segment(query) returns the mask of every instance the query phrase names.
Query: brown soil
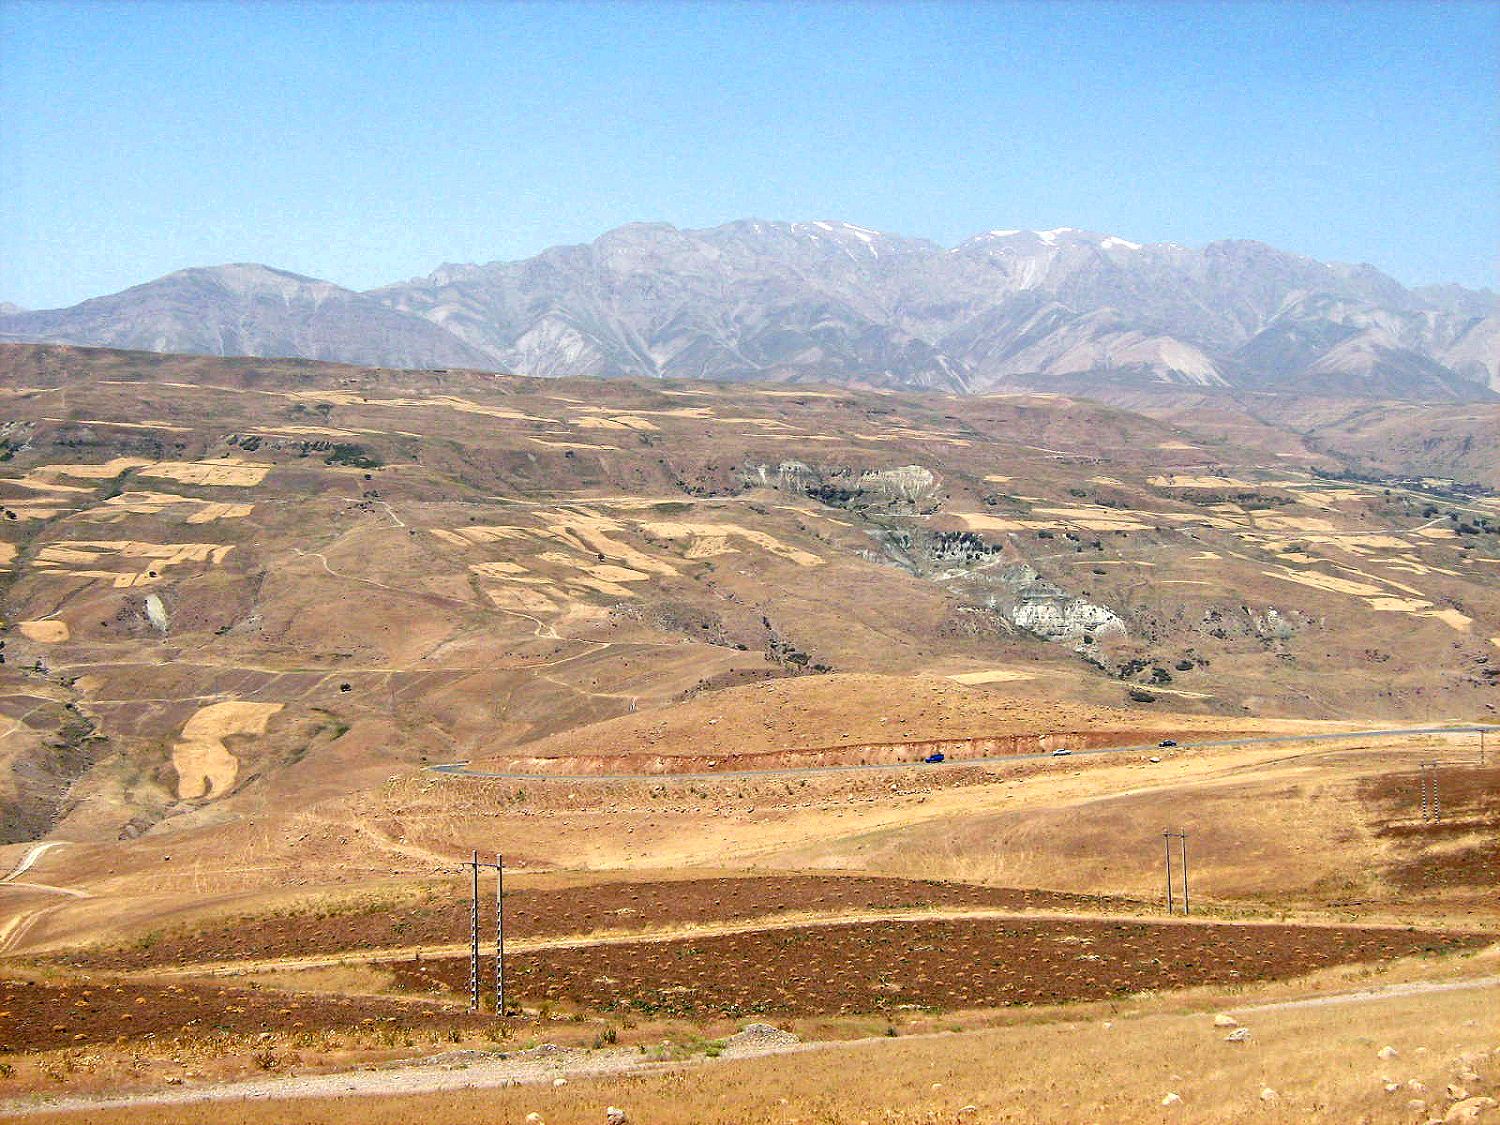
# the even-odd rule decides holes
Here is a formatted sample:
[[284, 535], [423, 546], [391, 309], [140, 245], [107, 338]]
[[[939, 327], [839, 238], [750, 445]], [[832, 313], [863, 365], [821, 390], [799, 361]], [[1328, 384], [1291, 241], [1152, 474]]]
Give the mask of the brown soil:
[[1386, 869], [1385, 877], [1403, 890], [1413, 891], [1500, 886], [1500, 766], [1444, 765], [1435, 769], [1436, 784], [1442, 819], [1421, 820], [1421, 784], [1417, 770], [1368, 780], [1361, 792], [1363, 798], [1383, 815], [1378, 836], [1399, 843], [1405, 852], [1428, 848], [1427, 853], [1403, 860]]
[[484, 1017], [471, 1016], [462, 1010], [379, 998], [318, 996], [254, 989], [187, 984], [154, 985], [137, 982], [85, 977], [70, 982], [39, 982], [23, 979], [0, 979], [0, 1053], [25, 1052], [147, 1038], [170, 1039], [177, 1036], [252, 1035], [262, 1032], [340, 1029], [384, 1025], [404, 1029], [483, 1025]]
[[[955, 1009], [1092, 1000], [1152, 990], [1286, 978], [1341, 964], [1483, 947], [1490, 939], [1481, 935], [1391, 929], [1007, 919], [859, 923], [654, 942], [536, 951], [508, 958], [507, 979], [513, 1001], [568, 1003], [600, 1011], [628, 1010], [659, 1016], [827, 1015], [917, 1009]], [[398, 984], [423, 993], [461, 991], [468, 986], [468, 961], [460, 958], [392, 963]]]
[[[1120, 900], [1066, 893], [899, 879], [809, 875], [604, 884], [584, 887], [520, 890], [506, 894], [506, 933], [513, 938], [581, 935], [603, 930], [658, 928], [684, 924], [733, 921], [806, 911], [911, 910], [925, 907], [1058, 910], [1118, 908], [1131, 905]], [[288, 912], [171, 934], [116, 952], [91, 951], [66, 958], [70, 965], [122, 969], [461, 942], [469, 937], [468, 889], [427, 888], [421, 898], [397, 905], [369, 901], [323, 914]]]

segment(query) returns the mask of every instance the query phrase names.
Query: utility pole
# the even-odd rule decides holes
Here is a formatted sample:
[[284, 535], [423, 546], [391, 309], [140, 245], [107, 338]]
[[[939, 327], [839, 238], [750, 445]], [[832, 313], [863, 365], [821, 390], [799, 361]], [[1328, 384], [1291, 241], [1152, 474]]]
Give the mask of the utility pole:
[[1178, 839], [1180, 846], [1180, 858], [1182, 889], [1182, 911], [1185, 916], [1190, 913], [1188, 881], [1187, 836], [1186, 832], [1163, 831], [1165, 860], [1167, 909], [1169, 914], [1175, 913], [1175, 889], [1172, 870], [1172, 839]]
[[503, 856], [497, 852], [495, 864], [496, 876], [496, 933], [495, 956], [495, 1009], [497, 1017], [503, 1015], [505, 1011], [504, 971], [503, 865]]
[[505, 1012], [504, 991], [503, 857], [497, 851], [494, 864], [479, 862], [477, 850], [473, 850], [469, 863], [464, 864], [471, 872], [470, 1011], [477, 1012], [481, 1010], [482, 981], [479, 894], [479, 873], [481, 869], [494, 869], [496, 874], [495, 920], [496, 924], [494, 977], [495, 983], [495, 1012], [498, 1018]]
[[471, 925], [470, 992], [470, 1010], [477, 1013], [480, 1009], [479, 906], [479, 866], [477, 849], [471, 854], [471, 909], [470, 913]]
[[1421, 817], [1424, 822], [1430, 820], [1435, 822], [1441, 820], [1441, 805], [1438, 791], [1436, 770], [1439, 763], [1434, 761], [1420, 763], [1421, 807]]
[[1190, 914], [1188, 879], [1187, 838], [1187, 834], [1184, 830], [1179, 835], [1181, 850], [1182, 885], [1183, 909], [1184, 915]]
[[1171, 833], [1165, 830], [1162, 834], [1164, 839], [1166, 882], [1166, 902], [1168, 914], [1174, 913], [1174, 888], [1172, 874]]

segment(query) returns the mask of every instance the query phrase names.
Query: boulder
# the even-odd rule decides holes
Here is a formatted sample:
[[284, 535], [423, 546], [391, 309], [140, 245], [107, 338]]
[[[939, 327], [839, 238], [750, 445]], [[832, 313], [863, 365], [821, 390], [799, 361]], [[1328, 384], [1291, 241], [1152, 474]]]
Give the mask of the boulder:
[[1231, 1028], [1238, 1027], [1239, 1023], [1234, 1017], [1226, 1013], [1220, 1013], [1214, 1016], [1214, 1026], [1218, 1027]]
[[1170, 1092], [1162, 1099], [1160, 1104], [1164, 1107], [1170, 1107], [1182, 1104], [1182, 1098], [1176, 1092]]
[[614, 1106], [609, 1106], [605, 1112], [606, 1125], [627, 1125], [627, 1115], [624, 1110]]
[[1398, 1057], [1400, 1053], [1393, 1047], [1388, 1045], [1377, 1051], [1377, 1057], [1386, 1060], [1394, 1059]]
[[1494, 1098], [1482, 1096], [1463, 1099], [1449, 1107], [1442, 1120], [1447, 1125], [1474, 1121], [1495, 1116], [1494, 1112], [1499, 1104]]

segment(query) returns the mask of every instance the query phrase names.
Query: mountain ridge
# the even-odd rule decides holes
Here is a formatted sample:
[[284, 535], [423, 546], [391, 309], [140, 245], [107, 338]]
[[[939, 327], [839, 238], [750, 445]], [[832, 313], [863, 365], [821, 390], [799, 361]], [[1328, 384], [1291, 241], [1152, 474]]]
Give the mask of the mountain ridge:
[[526, 260], [443, 264], [430, 273], [360, 293], [270, 267], [242, 264], [189, 269], [66, 309], [0, 314], [0, 339], [73, 343], [217, 355], [293, 356], [395, 367], [461, 366], [537, 375], [645, 376], [740, 381], [824, 382], [889, 389], [934, 389], [963, 393], [1103, 380], [1449, 400], [1484, 399], [1500, 395], [1500, 296], [1449, 284], [1408, 289], [1369, 264], [1323, 263], [1252, 240], [1226, 239], [1195, 248], [1172, 242], [1145, 243], [1078, 228], [984, 231], [951, 247], [832, 220], [793, 222], [745, 219], [696, 230], [659, 222], [625, 224], [588, 243], [554, 246]]

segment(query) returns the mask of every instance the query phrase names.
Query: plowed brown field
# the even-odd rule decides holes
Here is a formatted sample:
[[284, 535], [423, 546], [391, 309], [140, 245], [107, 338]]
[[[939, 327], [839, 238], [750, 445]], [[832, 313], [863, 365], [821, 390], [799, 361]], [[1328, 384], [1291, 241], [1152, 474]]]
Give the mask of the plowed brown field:
[[[1242, 924], [1160, 923], [1020, 918], [841, 924], [677, 940], [546, 950], [518, 954], [506, 962], [511, 999], [524, 1003], [563, 1002], [598, 1011], [630, 1010], [656, 1016], [827, 1015], [917, 1009], [958, 1009], [1023, 1004], [1052, 1004], [1212, 983], [1231, 984], [1291, 977], [1342, 964], [1478, 948], [1492, 940], [1482, 935], [1391, 929]], [[466, 988], [468, 961], [460, 958], [389, 964], [402, 986], [430, 993]]]
[[292, 1031], [358, 1028], [382, 1024], [401, 1029], [485, 1026], [483, 1017], [469, 1016], [464, 1010], [391, 999], [295, 994], [270, 990], [187, 984], [152, 985], [139, 982], [87, 978], [68, 982], [38, 982], [22, 979], [0, 979], [0, 1054], [150, 1038], [169, 1040], [179, 1035], [201, 1038], [218, 1033], [249, 1035], [267, 1031]]
[[[1056, 892], [901, 879], [809, 875], [613, 883], [582, 887], [519, 890], [506, 895], [506, 932], [513, 938], [580, 935], [602, 930], [657, 928], [696, 923], [725, 922], [800, 912], [919, 909], [927, 907], [1065, 911], [1132, 907], [1122, 900]], [[401, 905], [365, 902], [351, 908], [267, 915], [157, 936], [148, 943], [107, 954], [89, 952], [67, 958], [69, 964], [133, 968], [463, 942], [469, 937], [468, 891], [444, 887]]]
[[1421, 781], [1417, 770], [1381, 776], [1366, 783], [1361, 792], [1364, 800], [1380, 812], [1378, 836], [1399, 843], [1404, 854], [1416, 849], [1431, 849], [1429, 853], [1391, 865], [1385, 876], [1404, 892], [1500, 887], [1500, 766], [1450, 762], [1440, 764], [1434, 772], [1437, 795], [1441, 806], [1441, 819], [1422, 820]]

